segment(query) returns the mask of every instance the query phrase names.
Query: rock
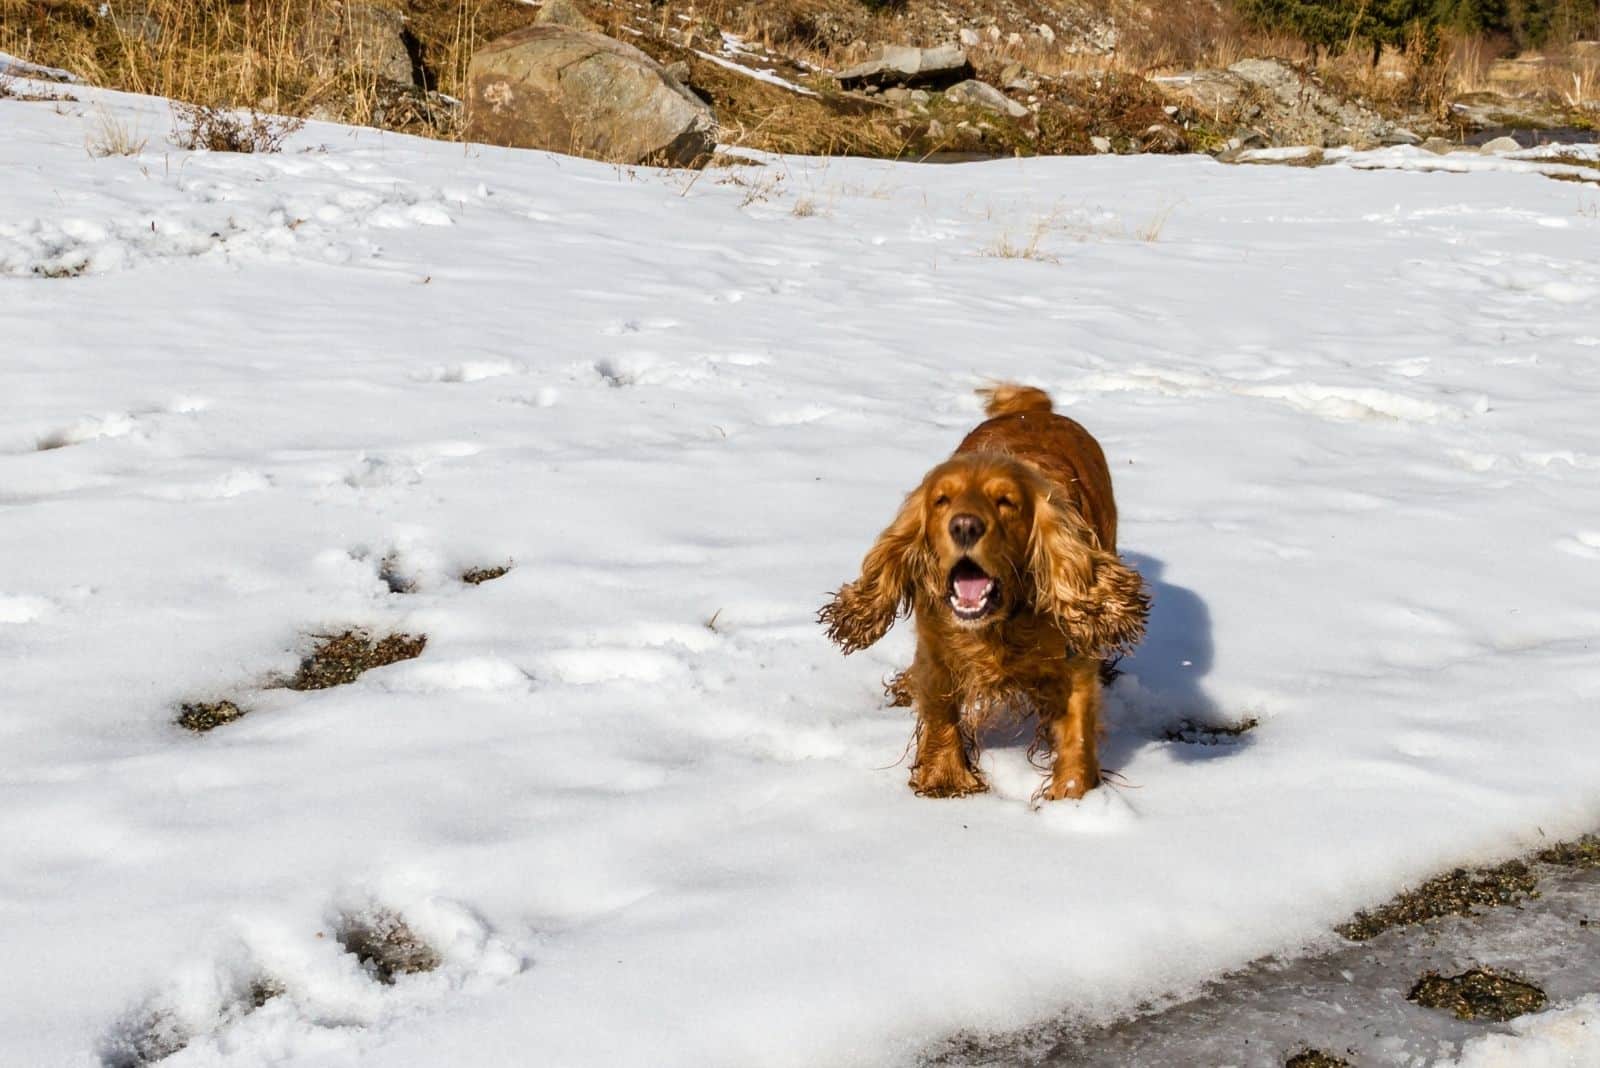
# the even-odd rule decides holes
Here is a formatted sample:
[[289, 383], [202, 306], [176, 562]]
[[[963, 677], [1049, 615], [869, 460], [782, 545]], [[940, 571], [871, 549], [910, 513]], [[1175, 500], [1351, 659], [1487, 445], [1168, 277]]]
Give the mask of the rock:
[[107, 17], [120, 35], [126, 39], [136, 39], [150, 45], [159, 45], [162, 35], [162, 22], [145, 10], [119, 10], [103, 5], [100, 9], [103, 17]]
[[1019, 62], [1013, 62], [1003, 68], [1000, 79], [1003, 88], [1016, 91], [1027, 92], [1035, 92], [1039, 86], [1038, 78]]
[[1374, 111], [1330, 93], [1292, 67], [1277, 60], [1249, 58], [1237, 62], [1224, 71], [1204, 70], [1155, 77], [1156, 84], [1201, 114], [1231, 116], [1265, 130], [1272, 144], [1328, 147], [1347, 144], [1375, 144], [1390, 134], [1394, 127]]
[[1103, 136], [1091, 136], [1090, 141], [1091, 145], [1097, 153], [1103, 154], [1110, 153], [1112, 149], [1112, 142], [1107, 138]]
[[535, 24], [556, 25], [593, 32], [601, 32], [599, 25], [589, 18], [574, 0], [545, 0], [535, 20]]
[[962, 28], [959, 32], [958, 37], [959, 43], [964, 48], [970, 48], [975, 47], [980, 44], [982, 39], [979, 33], [975, 29], [967, 28]]
[[953, 86], [945, 91], [945, 98], [951, 102], [1009, 116], [1014, 119], [1027, 117], [1030, 113], [1024, 105], [1012, 100], [999, 90], [988, 84], [977, 80], [967, 80]]
[[1384, 145], [1405, 145], [1416, 146], [1421, 144], [1423, 140], [1419, 135], [1403, 127], [1395, 127], [1380, 138], [1380, 143]]
[[1037, 26], [1037, 31], [1040, 37], [1048, 44], [1053, 44], [1056, 40], [1056, 32], [1050, 25], [1042, 23]]
[[489, 42], [475, 53], [468, 71], [466, 137], [482, 143], [556, 151], [627, 164], [664, 162], [684, 166], [709, 156], [715, 145], [716, 122], [712, 110], [659, 64], [631, 45], [594, 33], [551, 24], [534, 25]]
[[682, 60], [678, 60], [666, 65], [664, 69], [675, 80], [681, 84], [687, 85], [691, 75], [691, 69], [688, 63]]
[[1513, 138], [1508, 136], [1501, 136], [1493, 139], [1480, 146], [1479, 153], [1485, 155], [1502, 155], [1507, 153], [1521, 151], [1523, 146]]
[[415, 70], [405, 28], [405, 18], [400, 12], [375, 3], [339, 2], [315, 6], [301, 31], [300, 42], [302, 52], [313, 58], [314, 64], [327, 73], [354, 69], [371, 73], [387, 81], [408, 85], [416, 84]]
[[1445, 155], [1455, 150], [1458, 146], [1448, 139], [1436, 136], [1432, 136], [1423, 141], [1420, 147], [1425, 151], [1438, 155]]
[[1188, 144], [1182, 130], [1172, 124], [1151, 124], [1139, 138], [1139, 151], [1150, 153], [1179, 153], [1188, 151]]
[[835, 76], [840, 86], [847, 89], [892, 86], [944, 88], [972, 77], [973, 69], [965, 51], [955, 46], [947, 45], [929, 49], [904, 46], [885, 46], [878, 57], [841, 72]]

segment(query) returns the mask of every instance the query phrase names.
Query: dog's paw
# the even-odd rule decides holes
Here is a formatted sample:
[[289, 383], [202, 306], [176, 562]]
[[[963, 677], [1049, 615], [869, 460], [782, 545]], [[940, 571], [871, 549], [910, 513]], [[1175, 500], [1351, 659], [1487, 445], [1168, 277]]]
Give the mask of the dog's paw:
[[1068, 772], [1054, 775], [1044, 785], [1041, 794], [1044, 800], [1080, 800], [1091, 790], [1100, 785], [1101, 777], [1097, 770], [1086, 772], [1080, 768]]
[[961, 766], [919, 766], [913, 770], [910, 780], [910, 785], [917, 796], [942, 798], [951, 797], [962, 797], [987, 792], [988, 786], [981, 777], [971, 770]]

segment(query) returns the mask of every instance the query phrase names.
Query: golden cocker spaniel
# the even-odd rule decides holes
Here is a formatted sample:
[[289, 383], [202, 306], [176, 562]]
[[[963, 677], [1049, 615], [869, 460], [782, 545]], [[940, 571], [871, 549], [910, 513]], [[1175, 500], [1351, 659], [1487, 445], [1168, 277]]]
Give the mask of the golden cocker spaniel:
[[1107, 462], [1097, 441], [1078, 423], [1054, 412], [1050, 396], [1036, 388], [1005, 384], [981, 391], [989, 419], [968, 434], [951, 458], [929, 472], [867, 554], [858, 579], [843, 586], [818, 615], [831, 637], [847, 654], [874, 644], [907, 611], [914, 615], [918, 642], [912, 666], [889, 684], [890, 693], [914, 705], [919, 722], [910, 784], [919, 796], [962, 796], [987, 789], [974, 765], [978, 732], [987, 719], [1008, 708], [1038, 715], [1038, 746], [1052, 754], [1050, 774], [1041, 791], [1048, 799], [1079, 798], [1101, 782], [1097, 752], [1102, 661], [1140, 641], [1150, 605], [1139, 575], [1116, 555], [1116, 510]]

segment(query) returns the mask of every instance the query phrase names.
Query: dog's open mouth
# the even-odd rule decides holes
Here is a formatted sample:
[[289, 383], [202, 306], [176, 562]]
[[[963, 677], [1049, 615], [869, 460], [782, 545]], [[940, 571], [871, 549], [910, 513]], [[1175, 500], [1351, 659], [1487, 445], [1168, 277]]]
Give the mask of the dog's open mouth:
[[964, 558], [951, 570], [948, 599], [954, 614], [962, 621], [975, 621], [987, 615], [994, 607], [998, 592], [996, 582], [978, 565], [968, 558]]

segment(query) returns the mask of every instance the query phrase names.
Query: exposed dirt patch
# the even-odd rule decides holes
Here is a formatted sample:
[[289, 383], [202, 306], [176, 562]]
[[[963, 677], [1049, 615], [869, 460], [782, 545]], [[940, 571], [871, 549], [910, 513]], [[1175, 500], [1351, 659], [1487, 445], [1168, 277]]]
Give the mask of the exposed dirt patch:
[[393, 985], [397, 976], [431, 971], [440, 966], [441, 959], [437, 951], [420, 938], [398, 915], [384, 910], [371, 913], [345, 917], [336, 936], [340, 944], [358, 959], [373, 977], [385, 985]]
[[275, 979], [268, 977], [259, 977], [251, 983], [247, 991], [247, 999], [250, 1009], [256, 1009], [262, 1007], [269, 1001], [286, 993], [286, 988]]
[[467, 569], [461, 576], [461, 582], [476, 586], [503, 577], [511, 570], [511, 564]]
[[319, 690], [352, 683], [366, 671], [417, 657], [424, 649], [427, 639], [425, 635], [392, 634], [376, 639], [364, 631], [351, 630], [335, 635], [322, 637], [315, 649], [303, 660], [295, 676], [283, 684], [285, 688], [296, 691]]
[[393, 552], [384, 555], [379, 564], [378, 577], [392, 594], [409, 594], [415, 592], [416, 586], [414, 579], [407, 575], [397, 554]]
[[1472, 869], [1458, 868], [1402, 893], [1388, 903], [1372, 911], [1358, 913], [1354, 919], [1337, 929], [1339, 934], [1354, 941], [1366, 941], [1393, 927], [1413, 925], [1447, 915], [1472, 915], [1475, 908], [1512, 904], [1536, 892], [1537, 878], [1524, 861], [1514, 860], [1494, 867]]
[[1484, 1020], [1502, 1022], [1543, 1009], [1547, 999], [1543, 990], [1522, 978], [1489, 969], [1475, 968], [1459, 975], [1447, 977], [1431, 972], [1422, 976], [1407, 995], [1408, 1000], [1425, 1007], [1448, 1011], [1461, 1020]]
[[196, 733], [204, 733], [236, 720], [247, 714], [248, 710], [230, 700], [220, 700], [212, 702], [192, 702], [181, 705], [176, 721], [177, 725]]

